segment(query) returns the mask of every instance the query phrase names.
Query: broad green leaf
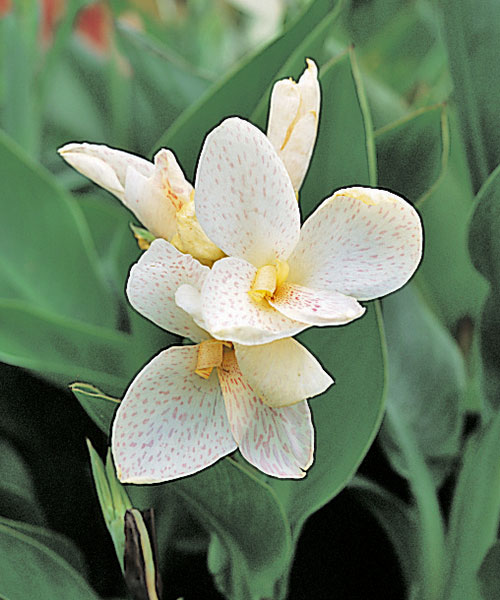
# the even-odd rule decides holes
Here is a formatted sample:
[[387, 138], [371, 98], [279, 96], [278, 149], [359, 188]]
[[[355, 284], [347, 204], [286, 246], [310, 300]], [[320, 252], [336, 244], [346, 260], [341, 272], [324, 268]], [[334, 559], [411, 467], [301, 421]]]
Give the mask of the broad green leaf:
[[384, 408], [384, 389], [385, 379], [384, 348], [376, 305], [372, 305], [361, 319], [343, 327], [311, 329], [299, 335], [300, 340], [320, 360], [324, 368], [335, 380], [335, 384], [323, 395], [309, 401], [314, 419], [316, 439], [315, 461], [304, 480], [295, 481], [267, 480], [283, 502], [293, 528], [298, 532], [307, 517], [339, 493], [348, 483], [371, 445], [380, 425]]
[[[7, 282], [7, 293], [12, 296], [15, 289], [15, 297], [29, 302], [35, 307], [46, 310], [51, 310], [62, 316], [83, 319], [96, 325], [110, 324], [114, 326], [116, 321], [116, 304], [99, 266], [96, 252], [84, 219], [74, 200], [63, 190], [49, 173], [31, 161], [13, 141], [0, 132], [0, 175], [3, 197], [0, 239], [0, 268], [1, 280]], [[2, 284], [0, 295], [5, 295], [5, 289]]]
[[430, 307], [451, 331], [456, 330], [457, 322], [465, 317], [470, 317], [475, 325], [486, 291], [486, 286], [483, 280], [474, 269], [467, 252], [468, 222], [473, 200], [469, 174], [462, 144], [456, 122], [456, 115], [450, 110], [450, 156], [446, 172], [433, 192], [418, 208], [423, 220], [424, 234], [424, 255], [422, 263], [417, 272], [415, 280]]
[[14, 446], [10, 444], [4, 439], [0, 438], [0, 516], [39, 524], [44, 522], [44, 515], [38, 503], [30, 473], [23, 459]]
[[4, 522], [0, 522], [0, 595], [10, 600], [25, 600], [29, 598], [36, 598], [42, 600], [97, 600], [97, 596], [81, 576], [60, 556], [47, 546], [43, 545], [37, 538], [8, 525]]
[[375, 177], [375, 154], [369, 114], [365, 103], [363, 86], [356, 65], [353, 51], [351, 50], [330, 61], [320, 72], [320, 80], [322, 95], [322, 104], [319, 122], [318, 135], [313, 157], [304, 185], [300, 193], [300, 203], [303, 214], [307, 216], [318, 206], [323, 199], [331, 195], [336, 189], [353, 185], [370, 185]]
[[81, 574], [85, 574], [87, 567], [85, 561], [81, 552], [72, 541], [60, 533], [19, 521], [14, 521], [0, 517], [0, 523], [32, 538], [56, 553], [67, 561], [75, 570]]
[[155, 147], [168, 146], [174, 150], [189, 179], [193, 174], [197, 156], [201, 148], [203, 137], [223, 119], [231, 115], [238, 115], [247, 119], [259, 102], [262, 95], [276, 78], [276, 73], [306, 36], [339, 3], [332, 0], [314, 0], [293, 22], [284, 33], [261, 50], [244, 60], [227, 75], [212, 87], [195, 103], [182, 114], [159, 140]]
[[297, 81], [306, 67], [306, 63], [305, 58], [313, 58], [318, 66], [324, 62], [325, 52], [325, 42], [339, 16], [341, 4], [340, 2], [337, 9], [333, 10], [319, 23], [313, 28], [294, 50], [277, 72], [273, 81], [268, 87], [264, 94], [262, 94], [259, 102], [251, 114], [250, 121], [265, 130], [267, 121], [268, 110], [272, 89], [276, 81], [294, 76]]
[[424, 108], [382, 128], [375, 132], [375, 138], [377, 151], [378, 181], [379, 186], [393, 190], [415, 203], [426, 198], [436, 185], [446, 169], [449, 151], [449, 135], [446, 109], [442, 104], [437, 106]]
[[500, 596], [500, 542], [497, 540], [490, 548], [483, 561], [479, 570], [478, 576], [482, 600], [497, 600]]
[[446, 593], [443, 600], [480, 600], [480, 596], [477, 575], [481, 565], [490, 547], [496, 541], [500, 515], [500, 412], [493, 419], [470, 438], [467, 444], [453, 499], [449, 522], [448, 546], [447, 551], [450, 565], [445, 587]]
[[374, 516], [386, 533], [392, 544], [399, 561], [401, 570], [408, 590], [410, 590], [415, 582], [418, 565], [417, 547], [418, 543], [418, 524], [416, 520], [414, 510], [392, 493], [373, 482], [357, 475], [349, 485], [348, 490], [353, 492], [355, 496]]
[[431, 475], [413, 432], [408, 426], [400, 411], [392, 405], [388, 404], [385, 418], [400, 449], [408, 470], [408, 479], [415, 502], [418, 522], [417, 573], [415, 577], [419, 591], [418, 598], [425, 600], [433, 600], [440, 598], [444, 589], [445, 561], [445, 547], [444, 524], [437, 495]]
[[[121, 332], [92, 325], [79, 321], [62, 317], [54, 313], [34, 308], [29, 304], [12, 300], [0, 300], [0, 313], [2, 317], [2, 327], [0, 331], [0, 360], [9, 364], [23, 367], [37, 372], [59, 385], [67, 386], [76, 380], [90, 381], [112, 393], [121, 396], [125, 388], [139, 369], [157, 350], [149, 345], [149, 339], [134, 340], [131, 336]], [[167, 336], [165, 346], [169, 346]]]
[[276, 598], [272, 588], [286, 568], [291, 555], [291, 544], [290, 527], [282, 506], [271, 488], [230, 457], [195, 475], [154, 487], [126, 486], [134, 505], [141, 506], [145, 501], [147, 506], [154, 506], [156, 502], [161, 502], [163, 494], [178, 496], [206, 530], [211, 534], [212, 547], [209, 553], [209, 564], [218, 586], [230, 600], [260, 600], [264, 598]]
[[[420, 450], [434, 473], [436, 482], [440, 482], [459, 449], [462, 424], [462, 398], [465, 388], [466, 373], [463, 358], [453, 338], [423, 302], [414, 286], [410, 285], [383, 300], [383, 311], [388, 353], [388, 380], [387, 403], [412, 432]], [[394, 469], [408, 478], [408, 466], [388, 421], [383, 425], [381, 440], [385, 451]]]
[[500, 333], [500, 321], [498, 309], [498, 296], [500, 292], [500, 245], [498, 231], [500, 224], [500, 167], [498, 167], [484, 184], [477, 196], [475, 208], [470, 224], [469, 245], [471, 257], [475, 267], [490, 282], [490, 293], [483, 308], [480, 323], [480, 349], [484, 374], [484, 391], [487, 398], [494, 407], [498, 408], [500, 404], [500, 348], [498, 342], [498, 337]]
[[111, 423], [115, 412], [119, 404], [120, 400], [106, 395], [93, 385], [77, 382], [69, 386], [81, 405], [97, 426], [107, 435], [109, 435]]
[[[39, 48], [37, 9], [36, 3], [32, 0], [25, 0], [25, 2], [14, 4], [9, 14], [0, 19], [0, 63], [3, 67], [1, 73], [4, 79], [1, 120], [1, 127], [19, 143], [29, 155], [36, 156], [39, 152], [41, 128], [40, 111], [40, 105], [38, 98], [37, 72], [40, 67], [41, 59]], [[12, 53], [12, 47], [17, 50]]]
[[500, 161], [500, 148], [498, 142], [497, 133], [500, 122], [498, 114], [498, 98], [500, 94], [500, 80], [492, 74], [492, 66], [491, 57], [500, 53], [500, 4], [495, 0], [484, 0], [479, 3], [472, 0], [446, 0], [436, 4], [441, 10], [442, 28], [448, 52], [449, 65], [454, 85], [453, 96], [458, 108], [461, 128], [467, 151], [475, 192], [479, 189], [484, 180]]

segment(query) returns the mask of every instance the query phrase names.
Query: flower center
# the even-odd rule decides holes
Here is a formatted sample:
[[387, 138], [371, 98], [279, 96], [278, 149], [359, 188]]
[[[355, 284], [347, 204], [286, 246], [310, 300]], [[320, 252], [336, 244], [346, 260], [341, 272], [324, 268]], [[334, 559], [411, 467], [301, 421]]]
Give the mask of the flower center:
[[213, 369], [222, 365], [224, 354], [224, 346], [232, 349], [232, 344], [228, 342], [212, 339], [199, 343], [198, 350], [197, 364], [195, 370], [196, 374], [205, 379], [209, 378]]
[[276, 260], [274, 265], [264, 265], [258, 269], [251, 287], [248, 293], [252, 299], [258, 302], [271, 298], [279, 287], [284, 283], [288, 276], [289, 268], [287, 261]]

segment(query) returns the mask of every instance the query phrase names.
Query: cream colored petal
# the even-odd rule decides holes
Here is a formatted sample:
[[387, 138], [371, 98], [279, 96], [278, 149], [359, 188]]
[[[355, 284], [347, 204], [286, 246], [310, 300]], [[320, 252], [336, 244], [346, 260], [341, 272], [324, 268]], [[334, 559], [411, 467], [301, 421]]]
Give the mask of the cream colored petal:
[[415, 209], [404, 199], [388, 191], [374, 188], [354, 187], [340, 190], [323, 202], [320, 206], [307, 220], [302, 228], [300, 240], [288, 262], [290, 269], [287, 283], [294, 283], [317, 290], [333, 290], [362, 301], [380, 297], [398, 289], [408, 281], [415, 271], [422, 257], [423, 233], [420, 217]]
[[315, 357], [303, 346], [292, 338], [285, 338], [267, 344], [255, 346], [246, 346], [235, 344], [235, 352], [239, 367], [245, 379], [250, 385], [256, 394], [269, 406], [277, 408], [294, 404], [322, 393], [333, 384], [333, 380], [323, 369]]
[[291, 319], [317, 326], [328, 326], [343, 325], [361, 317], [366, 309], [358, 303], [355, 298], [330, 290], [321, 290], [309, 288], [295, 284], [283, 283], [269, 300], [269, 304], [281, 313]]
[[127, 171], [131, 166], [142, 175], [146, 177], [151, 175], [154, 169], [152, 163], [136, 155], [102, 145], [83, 143], [69, 143], [59, 149], [59, 154], [76, 170], [116, 196], [122, 201], [124, 200], [124, 190]]
[[318, 70], [314, 61], [310, 58], [306, 59], [307, 67], [299, 79], [298, 84], [301, 96], [301, 115], [305, 114], [308, 112], [312, 111], [319, 115], [321, 94], [318, 78]]
[[204, 264], [210, 266], [217, 260], [225, 256], [221, 250], [211, 242], [201, 227], [196, 217], [194, 200], [190, 200], [189, 202], [185, 203], [177, 213], [176, 218], [176, 235], [170, 240], [180, 251], [191, 255]]
[[132, 212], [143, 225], [156, 237], [164, 238], [168, 240], [175, 234], [176, 228], [176, 209], [166, 197], [163, 190], [156, 183], [153, 177], [145, 177], [140, 173], [131, 167], [127, 173], [123, 202]]
[[274, 86], [271, 97], [269, 112], [267, 132], [267, 136], [278, 153], [281, 151], [287, 137], [289, 127], [296, 120], [298, 113], [301, 99], [297, 83], [290, 79], [278, 81]]
[[127, 296], [133, 307], [141, 314], [162, 328], [197, 342], [207, 339], [209, 335], [194, 322], [193, 318], [178, 306], [175, 301], [175, 294], [178, 288], [184, 284], [189, 284], [199, 289], [210, 270], [188, 255], [182, 254], [169, 243], [162, 239], [156, 239], [131, 269], [127, 285]]
[[300, 118], [294, 127], [285, 146], [279, 153], [279, 155], [286, 167], [291, 179], [294, 189], [299, 190], [302, 184], [308, 169], [312, 154], [316, 138], [318, 122], [317, 112], [310, 111]]
[[267, 343], [277, 339], [291, 336], [307, 328], [307, 324], [292, 320], [273, 308], [265, 301], [257, 302], [251, 298], [249, 294], [256, 272], [255, 267], [241, 259], [228, 257], [216, 262], [206, 277], [201, 291], [202, 311], [203, 320], [209, 333], [217, 339], [251, 345]]
[[113, 456], [119, 479], [124, 483], [146, 484], [172, 480], [198, 472], [236, 449], [226, 414], [220, 386], [215, 373], [206, 380], [195, 374], [199, 346], [170, 347], [162, 352], [143, 368], [131, 384], [118, 408], [113, 424], [111, 444]]
[[148, 230], [156, 236], [170, 240], [176, 234], [176, 213], [189, 201], [193, 194], [193, 188], [186, 179], [171, 150], [162, 149], [154, 156], [154, 169], [147, 177], [133, 168], [128, 170], [125, 183], [124, 203], [136, 216]]
[[[310, 411], [306, 401], [280, 408], [273, 408], [265, 404], [252, 389], [242, 374], [232, 352], [226, 350], [224, 363], [217, 370], [226, 408], [227, 415], [233, 436], [243, 457], [261, 471], [274, 477], [300, 479], [306, 475], [306, 470], [312, 465], [314, 450], [314, 431]], [[226, 360], [232, 355], [232, 360]]]
[[276, 259], [286, 260], [297, 243], [300, 233], [300, 214], [292, 184], [283, 164], [266, 136], [257, 128], [245, 120], [234, 117], [225, 120], [207, 135], [199, 160], [196, 178], [195, 204], [198, 221], [210, 240], [220, 248], [226, 255], [241, 258], [258, 267], [271, 263]]

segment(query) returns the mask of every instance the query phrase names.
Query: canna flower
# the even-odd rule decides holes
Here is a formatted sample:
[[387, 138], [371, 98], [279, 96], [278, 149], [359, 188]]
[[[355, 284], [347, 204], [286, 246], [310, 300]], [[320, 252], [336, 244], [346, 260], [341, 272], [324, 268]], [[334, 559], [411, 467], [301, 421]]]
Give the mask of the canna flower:
[[142, 223], [153, 235], [170, 241], [182, 252], [191, 254], [204, 263], [209, 264], [225, 255], [206, 237], [194, 215], [194, 188], [186, 179], [183, 172], [171, 150], [162, 149], [155, 155], [153, 163], [138, 156], [102, 145], [83, 143], [70, 143], [59, 149], [60, 155], [74, 168], [117, 197]]
[[293, 335], [310, 326], [342, 325], [360, 317], [366, 310], [358, 301], [377, 298], [400, 288], [412, 275], [420, 261], [422, 250], [422, 229], [418, 214], [406, 200], [384, 190], [356, 187], [339, 190], [321, 204], [300, 230], [300, 215], [293, 186], [284, 165], [269, 140], [259, 129], [239, 118], [229, 118], [207, 135], [198, 164], [195, 203], [198, 220], [207, 235], [227, 256], [216, 262], [205, 279], [200, 292], [186, 284], [179, 290], [177, 301], [217, 339], [248, 345], [264, 344]]
[[[187, 180], [173, 153], [163, 148], [155, 155], [153, 163], [138, 156], [102, 145], [83, 143], [70, 143], [59, 149], [60, 155], [75, 169], [117, 197], [142, 223], [154, 236], [166, 239], [182, 252], [190, 254], [208, 266], [225, 254], [208, 238], [198, 222], [195, 212], [194, 188]], [[287, 80], [277, 82], [272, 92], [268, 134], [290, 175], [294, 186], [298, 190], [308, 167], [316, 135], [320, 96], [316, 64], [308, 59], [308, 67], [297, 83]]]
[[318, 72], [316, 64], [310, 59], [306, 59], [307, 67], [297, 83], [290, 79], [281, 80], [274, 85], [271, 97], [267, 131], [267, 136], [281, 159], [291, 179], [294, 190], [298, 192], [301, 186], [309, 165], [316, 138], [320, 106], [320, 89], [317, 77]]
[[187, 313], [176, 304], [176, 291], [185, 285], [199, 292], [210, 271], [189, 255], [181, 253], [165, 240], [156, 239], [132, 268], [127, 285], [127, 295], [133, 307], [160, 327], [190, 339], [197, 344], [171, 347], [161, 352], [147, 364], [131, 383], [117, 411], [112, 429], [112, 452], [119, 479], [124, 483], [152, 483], [171, 480], [200, 471], [238, 448], [245, 459], [266, 474], [281, 478], [302, 478], [313, 461], [314, 431], [306, 398], [322, 393], [333, 383], [315, 358], [295, 340], [288, 338], [260, 346], [243, 346], [216, 340]]

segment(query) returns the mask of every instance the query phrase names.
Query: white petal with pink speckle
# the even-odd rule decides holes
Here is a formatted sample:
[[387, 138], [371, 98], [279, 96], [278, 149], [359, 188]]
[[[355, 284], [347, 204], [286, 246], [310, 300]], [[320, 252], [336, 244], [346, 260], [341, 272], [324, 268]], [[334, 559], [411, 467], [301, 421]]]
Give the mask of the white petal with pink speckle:
[[112, 430], [112, 450], [116, 468], [121, 481], [125, 483], [153, 483], [167, 481], [195, 473], [205, 468], [236, 449], [236, 444], [231, 433], [217, 376], [214, 371], [207, 381], [194, 373], [198, 350], [198, 346], [171, 347], [158, 355], [139, 373], [130, 386], [117, 411]]
[[263, 472], [274, 477], [299, 479], [304, 477], [313, 460], [314, 446], [314, 430], [308, 405], [306, 401], [282, 408], [272, 408], [266, 405], [252, 390], [241, 374], [235, 359], [234, 361], [218, 369], [219, 377], [227, 413], [233, 435], [237, 442], [241, 453], [247, 461]]
[[316, 326], [323, 326], [340, 325], [348, 323], [364, 314], [365, 310], [354, 298], [329, 290], [315, 290], [295, 284], [283, 283], [269, 300], [269, 304], [287, 317]]
[[201, 291], [203, 320], [208, 330], [215, 338], [245, 344], [264, 344], [280, 338], [292, 336], [306, 328], [307, 324], [290, 319], [271, 307], [265, 302], [256, 302], [248, 295], [257, 269], [244, 260], [236, 258], [223, 258], [215, 263], [205, 281]]
[[[323, 203], [303, 225], [299, 242], [289, 260], [290, 271], [288, 281], [312, 288], [334, 290], [361, 300], [373, 299], [387, 294], [399, 288], [409, 280], [420, 262], [422, 250], [422, 231], [419, 215], [410, 204], [398, 196], [384, 190], [365, 188], [351, 188], [337, 192]], [[364, 194], [366, 201], [355, 197]]]
[[300, 226], [300, 216], [296, 198], [288, 173], [269, 140], [260, 130], [248, 122], [238, 118], [229, 118], [207, 135], [200, 157], [196, 178], [195, 208], [198, 220], [210, 240], [228, 255], [244, 259], [258, 267], [271, 263], [276, 259], [286, 260], [298, 241]]
[[127, 294], [130, 302], [137, 311], [164, 329], [191, 339], [197, 342], [209, 338], [208, 334], [195, 323], [190, 315], [176, 305], [175, 298], [175, 291], [183, 284], [189, 284], [200, 289], [209, 269], [190, 256], [182, 253], [169, 243], [161, 239], [156, 239], [136, 264], [132, 267], [127, 285]]

